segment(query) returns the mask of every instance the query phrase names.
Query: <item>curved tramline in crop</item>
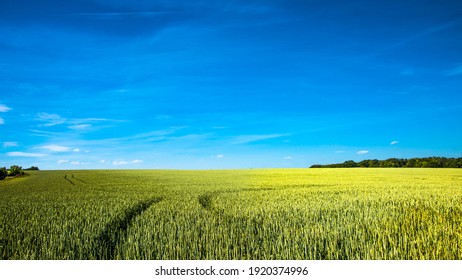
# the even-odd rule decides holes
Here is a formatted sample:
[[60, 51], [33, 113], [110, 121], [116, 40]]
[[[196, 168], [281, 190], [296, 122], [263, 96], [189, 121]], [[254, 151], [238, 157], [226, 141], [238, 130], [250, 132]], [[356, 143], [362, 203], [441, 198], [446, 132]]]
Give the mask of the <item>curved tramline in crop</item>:
[[[128, 228], [136, 217], [140, 215], [151, 206], [162, 201], [164, 197], [156, 197], [148, 200], [142, 201], [131, 207], [125, 211], [123, 216], [118, 218], [107, 224], [103, 231], [98, 235], [95, 242], [99, 248], [95, 248], [96, 252], [89, 252], [89, 253], [86, 259], [90, 259], [94, 258], [99, 259], [105, 259], [109, 260], [116, 259], [116, 250], [117, 246], [126, 234]], [[97, 253], [94, 255], [92, 254]]]

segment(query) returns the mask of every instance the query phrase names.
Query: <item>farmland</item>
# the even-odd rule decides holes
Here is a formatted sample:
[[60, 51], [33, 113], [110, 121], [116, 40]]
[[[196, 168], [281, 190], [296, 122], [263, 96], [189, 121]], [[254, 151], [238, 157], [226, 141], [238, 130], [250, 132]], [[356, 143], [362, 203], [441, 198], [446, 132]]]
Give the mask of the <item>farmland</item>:
[[0, 181], [0, 259], [231, 259], [279, 259], [414, 259], [462, 259], [462, 169], [321, 169], [272, 169], [193, 171], [153, 170], [29, 171], [29, 176]]

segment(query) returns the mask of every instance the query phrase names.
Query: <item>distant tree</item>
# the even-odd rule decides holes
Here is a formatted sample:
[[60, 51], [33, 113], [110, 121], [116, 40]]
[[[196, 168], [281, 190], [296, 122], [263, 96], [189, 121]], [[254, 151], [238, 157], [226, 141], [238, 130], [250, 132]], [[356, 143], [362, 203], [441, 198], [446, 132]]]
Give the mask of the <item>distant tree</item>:
[[24, 174], [24, 172], [21, 166], [14, 165], [10, 167], [9, 172], [9, 176], [25, 175]]
[[405, 166], [403, 167], [409, 167], [411, 168], [416, 167], [416, 159], [414, 158], [409, 159], [407, 160]]
[[30, 171], [35, 170], [39, 170], [39, 168], [35, 166], [32, 166], [32, 167], [24, 169], [25, 170], [32, 170]]
[[352, 167], [358, 167], [358, 165], [355, 161], [351, 160], [347, 160], [349, 161], [345, 161], [343, 164], [343, 167], [349, 168]]
[[1, 167], [3, 168], [0, 168], [0, 180], [2, 180], [6, 178], [8, 174], [8, 172], [6, 168], [5, 167]]
[[368, 168], [366, 167], [375, 168], [379, 167], [386, 168], [399, 168], [403, 167], [416, 168], [462, 168], [462, 158], [429, 157], [425, 158], [417, 158], [405, 159], [391, 158], [384, 160], [379, 160], [375, 159], [371, 160], [364, 160], [358, 163], [351, 160], [345, 161], [344, 163], [340, 163], [324, 165], [317, 164], [310, 167], [314, 168], [321, 168], [325, 167], [330, 168], [337, 168], [342, 167], [346, 168], [355, 167], [361, 167]]

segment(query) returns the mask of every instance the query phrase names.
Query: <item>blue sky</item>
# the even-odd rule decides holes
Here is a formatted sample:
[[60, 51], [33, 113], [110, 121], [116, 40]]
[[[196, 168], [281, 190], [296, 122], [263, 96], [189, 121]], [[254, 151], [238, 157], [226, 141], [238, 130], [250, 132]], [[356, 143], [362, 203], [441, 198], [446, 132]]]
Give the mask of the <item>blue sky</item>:
[[89, 169], [134, 168], [202, 169], [268, 167], [304, 167], [319, 163], [329, 163], [373, 158], [438, 156], [455, 157], [462, 156], [462, 2], [458, 1], [299, 1], [291, 0], [169, 1], [97, 0], [75, 1], [45, 1], [3, 0], [0, 6], [0, 166], [21, 165], [25, 167], [35, 165], [43, 169]]

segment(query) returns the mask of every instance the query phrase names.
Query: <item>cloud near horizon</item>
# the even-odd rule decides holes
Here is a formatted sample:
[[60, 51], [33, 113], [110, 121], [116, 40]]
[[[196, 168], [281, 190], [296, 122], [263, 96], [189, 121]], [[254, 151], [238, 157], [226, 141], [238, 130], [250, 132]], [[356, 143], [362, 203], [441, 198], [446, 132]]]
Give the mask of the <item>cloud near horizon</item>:
[[115, 166], [126, 165], [130, 162], [124, 161], [113, 161], [112, 164]]
[[69, 147], [57, 145], [47, 145], [45, 146], [40, 146], [39, 148], [45, 149], [50, 151], [53, 152], [65, 152], [70, 151], [71, 148]]
[[48, 154], [36, 153], [18, 152], [8, 152], [7, 155], [11, 157], [43, 157], [48, 156]]

